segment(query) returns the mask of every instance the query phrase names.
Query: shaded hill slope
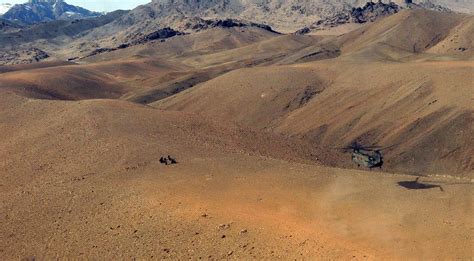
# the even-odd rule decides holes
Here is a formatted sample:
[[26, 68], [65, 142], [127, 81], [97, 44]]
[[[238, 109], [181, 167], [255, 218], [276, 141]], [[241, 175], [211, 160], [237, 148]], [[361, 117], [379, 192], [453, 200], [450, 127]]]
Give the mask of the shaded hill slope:
[[313, 56], [330, 51], [338, 53], [334, 56], [342, 56], [345, 60], [364, 61], [398, 62], [403, 61], [434, 59], [454, 59], [461, 60], [472, 59], [472, 52], [473, 46], [471, 37], [474, 33], [472, 26], [473, 16], [453, 13], [445, 13], [419, 9], [413, 10], [403, 10], [396, 14], [380, 19], [373, 23], [366, 24], [342, 35], [328, 37], [314, 45], [288, 55], [281, 63], [285, 64], [299, 62], [311, 61]]
[[[225, 121], [232, 121], [248, 126], [277, 130], [290, 135], [301, 135], [312, 141], [315, 146], [335, 147], [348, 144], [355, 140], [368, 144], [390, 145], [398, 144], [393, 150], [387, 152], [387, 165], [389, 169], [414, 173], [433, 173], [446, 171], [460, 174], [473, 171], [474, 161], [472, 157], [472, 125], [473, 110], [470, 105], [473, 63], [462, 63], [389, 64], [375, 63], [355, 66], [353, 62], [333, 62], [329, 61], [302, 65], [247, 69], [231, 72], [185, 92], [156, 103], [156, 107], [169, 110], [180, 110], [198, 113]], [[393, 78], [395, 72], [398, 76]]]
[[474, 16], [469, 16], [462, 20], [461, 23], [451, 30], [448, 36], [427, 51], [439, 54], [460, 54], [466, 57], [473, 57], [474, 49]]
[[341, 46], [343, 52], [349, 54], [357, 53], [360, 57], [371, 57], [378, 56], [383, 59], [399, 59], [411, 53], [421, 53], [434, 46], [447, 37], [452, 29], [461, 23], [464, 17], [463, 15], [449, 14], [425, 10], [405, 10], [396, 15], [390, 16], [340, 37], [337, 41]]

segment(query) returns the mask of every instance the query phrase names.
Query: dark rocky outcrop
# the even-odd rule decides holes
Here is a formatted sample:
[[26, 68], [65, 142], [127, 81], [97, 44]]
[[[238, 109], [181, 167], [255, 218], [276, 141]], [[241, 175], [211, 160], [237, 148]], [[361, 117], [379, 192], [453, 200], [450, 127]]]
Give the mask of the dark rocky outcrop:
[[236, 19], [204, 19], [197, 17], [195, 17], [188, 20], [183, 27], [183, 30], [188, 31], [188, 30], [195, 31], [199, 31], [219, 27], [223, 28], [242, 27], [254, 27], [263, 29], [271, 32], [278, 33], [272, 29], [269, 25], [257, 23]]
[[369, 2], [363, 7], [353, 8], [349, 16], [350, 16], [351, 22], [356, 23], [361, 23], [372, 22], [376, 20], [381, 17], [394, 14], [399, 12], [400, 6], [392, 2], [386, 4], [380, 1], [377, 3]]
[[379, 18], [394, 14], [400, 11], [401, 7], [396, 4], [392, 2], [386, 4], [380, 1], [376, 3], [368, 2], [365, 6], [354, 8], [347, 12], [339, 13], [331, 17], [326, 18], [318, 21], [310, 26], [297, 31], [296, 34], [304, 34], [308, 33], [312, 31], [321, 30], [349, 23], [357, 23], [359, 24], [369, 22], [373, 22]]
[[172, 29], [168, 27], [162, 29], [160, 29], [147, 35], [142, 39], [145, 42], [160, 39], [164, 39], [176, 36], [176, 35], [180, 35], [184, 34], [180, 32]]

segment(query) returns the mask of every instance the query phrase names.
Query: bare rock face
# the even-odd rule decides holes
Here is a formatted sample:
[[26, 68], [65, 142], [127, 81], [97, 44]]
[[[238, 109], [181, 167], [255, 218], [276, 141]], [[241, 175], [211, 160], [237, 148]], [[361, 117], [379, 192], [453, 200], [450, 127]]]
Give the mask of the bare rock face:
[[159, 40], [170, 38], [178, 35], [182, 35], [185, 33], [180, 32], [168, 27], [164, 27], [166, 28], [159, 29], [155, 31], [149, 33], [144, 36], [134, 39], [130, 42], [128, 43], [122, 44], [117, 48], [120, 49], [126, 48], [133, 45], [142, 44], [150, 41]]

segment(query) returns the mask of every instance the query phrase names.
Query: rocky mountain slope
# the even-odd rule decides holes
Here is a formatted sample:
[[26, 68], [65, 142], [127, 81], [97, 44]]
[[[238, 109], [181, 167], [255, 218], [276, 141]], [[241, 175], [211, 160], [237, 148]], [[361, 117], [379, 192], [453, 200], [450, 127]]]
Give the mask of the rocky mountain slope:
[[402, 7], [392, 2], [386, 4], [380, 1], [379, 3], [368, 2], [365, 6], [361, 7], [353, 7], [350, 11], [342, 12], [330, 17], [323, 19], [319, 20], [310, 26], [299, 30], [295, 33], [304, 34], [309, 33], [313, 31], [323, 30], [331, 28], [350, 23], [361, 24], [368, 22], [372, 22], [383, 17], [397, 13], [402, 9]]
[[8, 10], [2, 17], [9, 20], [20, 22], [24, 24], [32, 24], [57, 20], [69, 20], [100, 16], [101, 13], [90, 11], [81, 7], [68, 4], [62, 0], [29, 0], [28, 3], [15, 5]]
[[[333, 16], [342, 12], [350, 11], [354, 7], [360, 7], [365, 5], [369, 1], [361, 0], [337, 0], [333, 1], [313, 0], [219, 0], [211, 0], [201, 1], [193, 0], [189, 1], [185, 0], [153, 0], [152, 3], [137, 9], [130, 14], [130, 19], [139, 18], [138, 14], [149, 14], [153, 17], [165, 17], [175, 19], [183, 16], [217, 17], [220, 18], [225, 17], [238, 18], [266, 24], [270, 25], [278, 31], [287, 32], [293, 32], [318, 20]], [[414, 0], [411, 5], [422, 5], [426, 7], [438, 5], [452, 9], [456, 11], [474, 12], [474, 3], [470, 1], [458, 1], [454, 2], [447, 0], [430, 1], [424, 0]], [[406, 6], [405, 0], [396, 0], [395, 3], [402, 6]], [[382, 1], [388, 3], [388, 1]]]
[[[140, 6], [130, 11], [117, 11], [106, 15], [84, 19], [66, 20], [75, 17], [66, 15], [71, 12], [84, 13], [82, 17], [99, 14], [68, 5], [61, 0], [33, 0], [23, 5], [16, 5], [3, 17], [17, 19], [25, 23], [56, 19], [66, 19], [19, 28], [7, 20], [2, 25], [0, 37], [0, 47], [5, 54], [15, 52], [29, 54], [33, 48], [48, 54], [15, 60], [16, 55], [5, 55], [2, 64], [20, 63], [34, 61], [39, 57], [64, 60], [81, 58], [105, 52], [126, 48], [131, 46], [186, 33], [193, 33], [217, 27], [258, 27], [269, 31], [292, 32], [311, 24], [300, 32], [306, 33], [345, 24], [359, 24], [397, 13], [407, 4], [368, 3], [361, 0], [339, 0], [330, 2], [317, 0], [291, 1], [272, 0], [268, 1], [260, 1], [240, 0], [236, 1], [222, 0], [203, 1], [167, 0], [155, 0], [148, 4]], [[435, 4], [419, 3], [414, 2], [408, 6], [444, 10]], [[166, 37], [161, 33], [175, 31]], [[15, 18], [14, 14], [22, 14]]]

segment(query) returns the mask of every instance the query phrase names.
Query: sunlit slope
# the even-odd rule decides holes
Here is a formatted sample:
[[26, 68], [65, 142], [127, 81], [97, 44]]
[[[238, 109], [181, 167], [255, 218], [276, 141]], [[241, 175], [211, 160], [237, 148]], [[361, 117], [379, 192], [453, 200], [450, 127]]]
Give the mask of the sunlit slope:
[[[0, 138], [0, 155], [3, 159], [0, 165], [2, 169], [11, 166], [18, 170], [33, 174], [39, 171], [79, 170], [84, 171], [111, 171], [130, 166], [158, 162], [160, 156], [171, 154], [182, 160], [192, 158], [196, 155], [222, 155], [226, 153], [240, 153], [269, 156], [282, 159], [304, 161], [309, 158], [308, 147], [297, 141], [292, 141], [278, 135], [256, 132], [248, 129], [235, 127], [234, 125], [197, 117], [193, 114], [158, 110], [151, 107], [118, 100], [99, 100], [67, 101], [32, 99], [22, 97], [10, 92], [0, 91], [0, 129], [3, 134]], [[8, 176], [10, 180], [16, 176]], [[18, 165], [20, 161], [26, 163]]]
[[[415, 257], [421, 259], [469, 258], [470, 250], [469, 230], [472, 213], [469, 181], [430, 177], [421, 179], [420, 184], [434, 184], [432, 189], [409, 189], [399, 184], [413, 184], [414, 177], [377, 172], [359, 171], [296, 163], [310, 153], [281, 135], [251, 131], [188, 113], [164, 111], [123, 101], [111, 100], [66, 101], [29, 99], [0, 90], [0, 169], [2, 206], [8, 210], [0, 221], [0, 243], [5, 257], [14, 259], [33, 256], [47, 259], [57, 257], [118, 258], [125, 257], [186, 259], [201, 256], [272, 259], [279, 258], [296, 259], [302, 256], [312, 259], [349, 259], [355, 256], [370, 259], [403, 259]], [[159, 157], [169, 155], [177, 159], [179, 164], [166, 166], [159, 163]]]

